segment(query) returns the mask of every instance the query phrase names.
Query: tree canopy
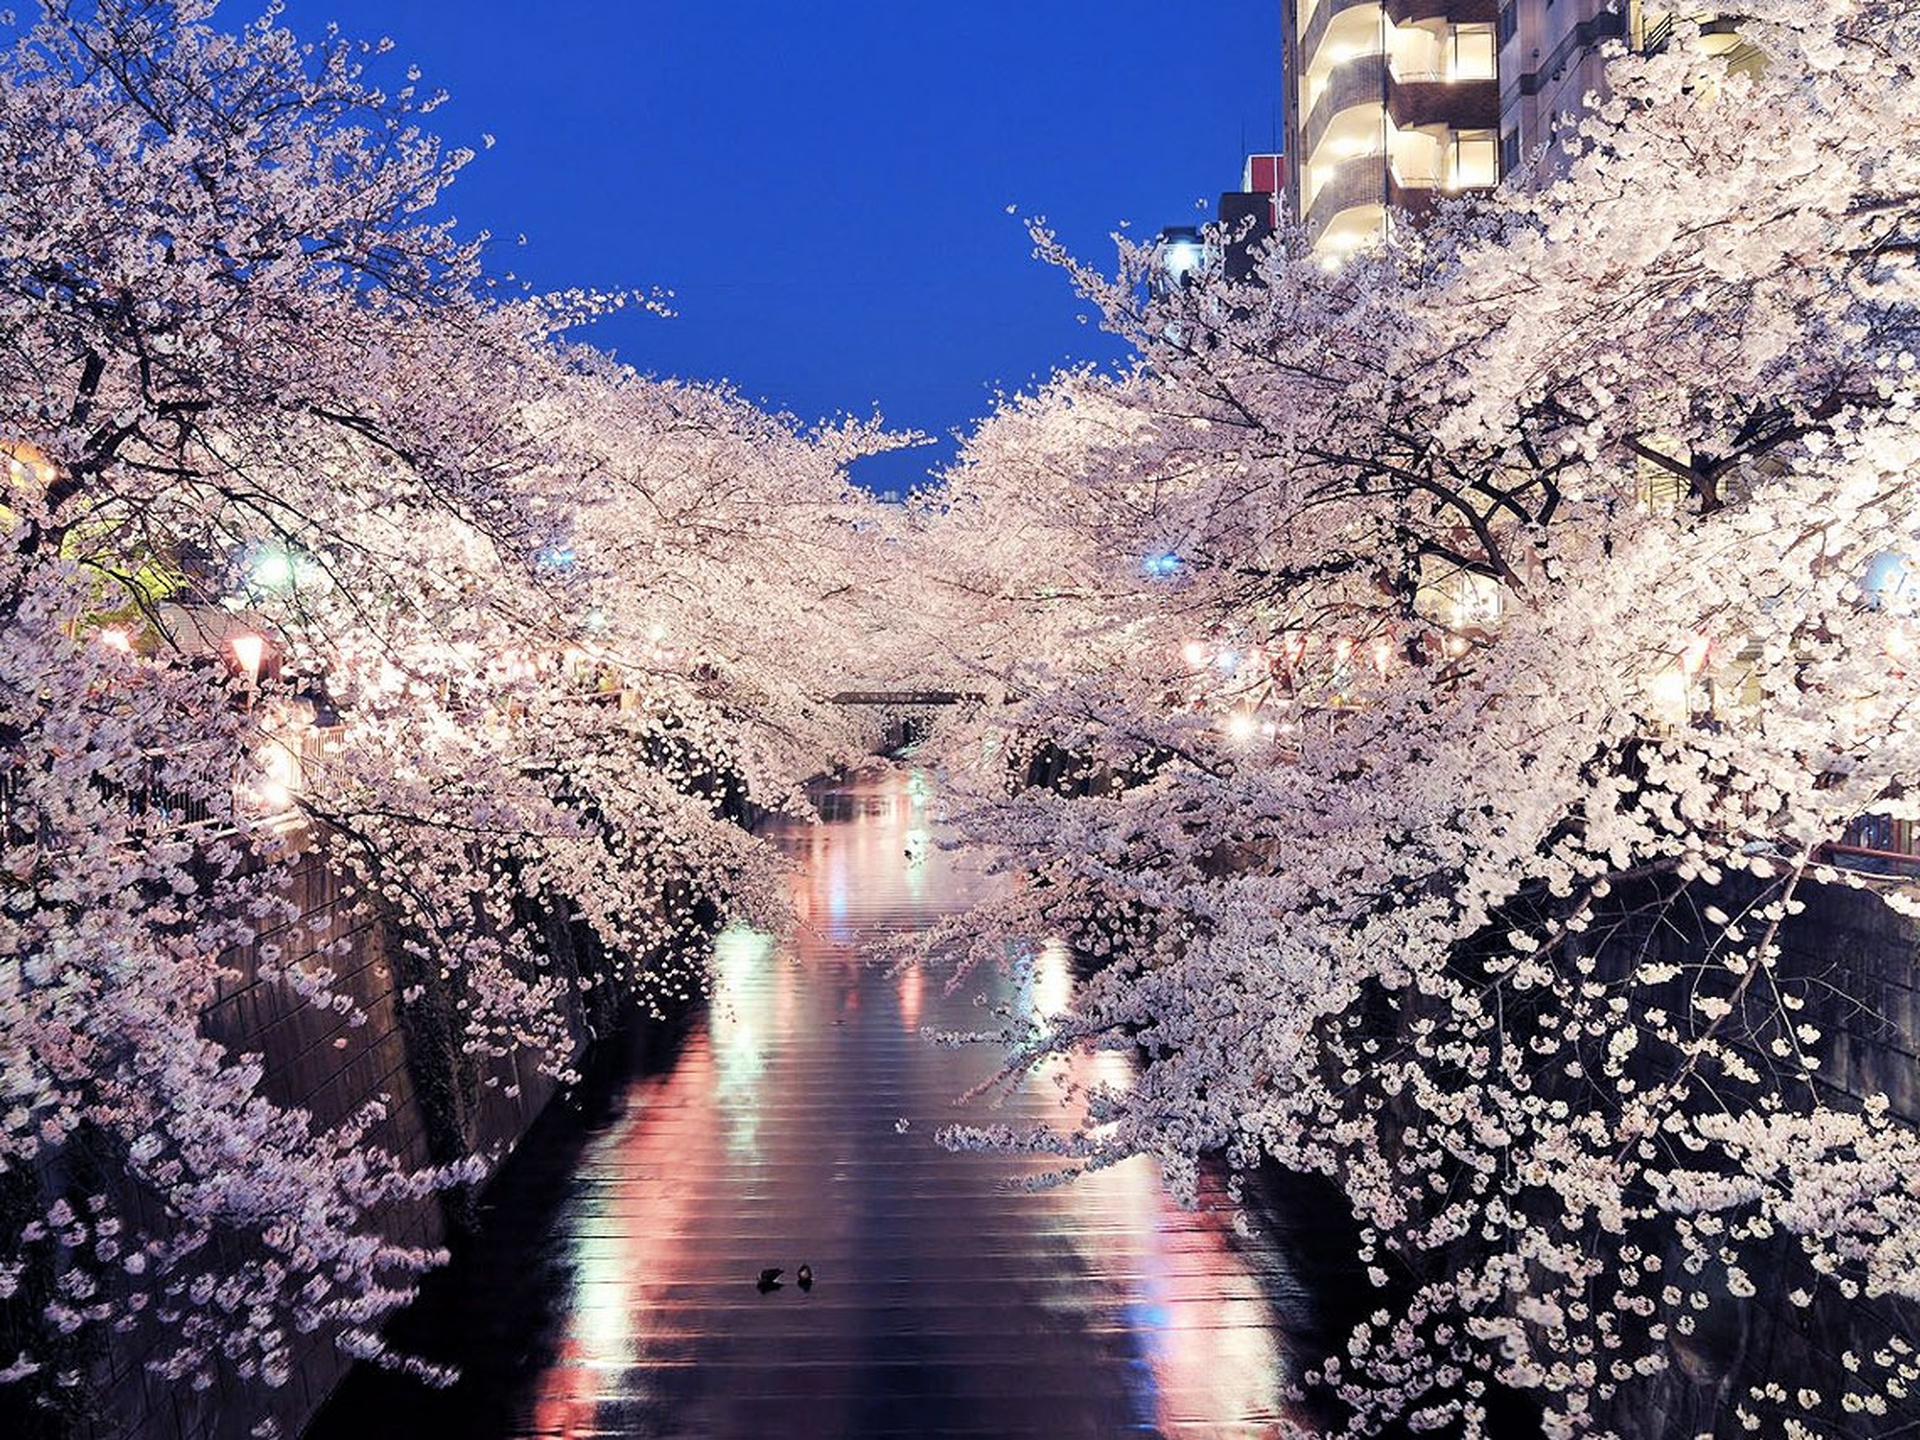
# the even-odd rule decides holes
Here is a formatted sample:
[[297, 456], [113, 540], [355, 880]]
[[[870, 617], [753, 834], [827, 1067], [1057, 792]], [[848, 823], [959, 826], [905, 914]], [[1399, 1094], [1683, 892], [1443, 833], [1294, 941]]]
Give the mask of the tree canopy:
[[[1381, 1306], [1310, 1379], [1345, 1402], [1354, 1434], [1400, 1422], [1484, 1434], [1490, 1381], [1538, 1396], [1551, 1433], [1634, 1433], [1615, 1393], [1695, 1352], [1700, 1313], [1767, 1283], [1868, 1318], [1846, 1364], [1779, 1395], [1763, 1384], [1730, 1396], [1725, 1433], [1864, 1434], [1913, 1403], [1915, 1119], [1828, 1085], [1836, 1005], [1822, 1003], [1841, 939], [1797, 917], [1827, 893], [1865, 884], [1911, 914], [1912, 884], [1840, 870], [1832, 850], [1863, 817], [1915, 818], [1914, 546], [1916, 118], [1909, 5], [1747, 5], [1739, 24], [1765, 64], [1731, 74], [1684, 24], [1663, 54], [1619, 55], [1554, 184], [1457, 205], [1337, 263], [1285, 234], [1250, 281], [1147, 286], [1153, 247], [1124, 245], [1117, 277], [1067, 256], [1041, 224], [1034, 237], [1142, 356], [1124, 375], [1064, 374], [984, 424], [924, 519], [951, 626], [985, 607], [970, 656], [1016, 703], [955, 744], [976, 775], [963, 835], [1026, 880], [944, 927], [933, 946], [963, 971], [1057, 936], [1089, 958], [1094, 973], [1064, 1013], [1005, 1017], [1015, 1072], [1087, 1046], [1135, 1055], [1134, 1082], [1090, 1096], [1088, 1124], [1043, 1134], [956, 1126], [950, 1142], [1058, 1152], [1066, 1173], [1147, 1152], [1182, 1186], [1210, 1156], [1323, 1173], [1352, 1205]], [[1020, 771], [1042, 749], [1071, 763]]]
[[[283, 1381], [295, 1337], [320, 1331], [360, 1355], [438, 1252], [385, 1239], [381, 1207], [479, 1176], [474, 1158], [419, 1172], [367, 1143], [379, 1107], [332, 1127], [270, 1097], [259, 1062], [210, 1039], [202, 1020], [241, 952], [314, 1004], [343, 1007], [327, 957], [259, 942], [290, 918], [289, 877], [320, 863], [388, 921], [417, 972], [458, 991], [460, 1048], [569, 1072], [568, 986], [521, 915], [531, 905], [596, 937], [619, 1005], [647, 1009], [699, 992], [712, 905], [777, 923], [772, 860], [727, 814], [726, 796], [798, 807], [798, 784], [861, 748], [830, 695], [858, 681], [937, 677], [992, 701], [940, 737], [959, 834], [1010, 879], [929, 941], [955, 975], [1063, 940], [1088, 974], [1063, 1012], [1001, 1017], [1012, 1075], [1086, 1048], [1131, 1055], [1133, 1080], [1087, 1096], [1086, 1122], [1043, 1133], [956, 1126], [948, 1142], [1059, 1154], [1063, 1174], [1147, 1154], [1189, 1196], [1204, 1164], [1317, 1172], [1345, 1197], [1378, 1306], [1308, 1378], [1362, 1435], [1399, 1425], [1486, 1434], [1490, 1385], [1535, 1396], [1554, 1435], [1623, 1433], [1631, 1387], [1699, 1356], [1703, 1314], [1778, 1282], [1794, 1308], [1848, 1310], [1846, 1354], [1793, 1390], [1760, 1382], [1729, 1396], [1723, 1433], [1872, 1434], [1913, 1405], [1920, 1201], [1915, 1116], [1830, 1083], [1835, 957], [1816, 920], [1852, 891], [1913, 915], [1920, 892], [1838, 858], [1860, 823], [1919, 820], [1915, 664], [1920, 12], [1895, 0], [1748, 0], [1739, 24], [1763, 62], [1731, 73], [1683, 22], [1660, 54], [1617, 56], [1554, 184], [1451, 205], [1332, 265], [1285, 230], [1248, 279], [1145, 286], [1154, 249], [1125, 244], [1113, 276], [1034, 236], [1141, 357], [1121, 373], [1076, 369], [999, 404], [945, 477], [901, 511], [849, 486], [850, 461], [900, 442], [872, 420], [807, 428], [717, 387], [634, 375], [568, 333], [629, 296], [515, 291], [442, 216], [441, 194], [467, 160], [425, 128], [436, 99], [375, 46], [294, 38], [271, 17], [230, 34], [193, 0], [52, 2], [0, 52], [0, 530], [0, 1174], [34, 1201], [0, 1238], [0, 1302], [29, 1308], [38, 1347], [0, 1358], [0, 1381], [66, 1385], [59, 1336], [147, 1327], [169, 1375]], [[83, 1146], [118, 1177], [102, 1192], [52, 1162]]]

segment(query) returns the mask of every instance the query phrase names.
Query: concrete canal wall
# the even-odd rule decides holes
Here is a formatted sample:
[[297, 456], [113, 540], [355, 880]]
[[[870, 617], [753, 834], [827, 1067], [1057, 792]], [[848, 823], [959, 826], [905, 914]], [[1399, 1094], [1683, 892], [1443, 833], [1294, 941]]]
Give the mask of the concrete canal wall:
[[[465, 1152], [505, 1157], [554, 1093], [554, 1082], [525, 1060], [497, 1062], [492, 1074], [479, 1074], [459, 1058], [449, 997], [430, 988], [411, 1005], [402, 1002], [411, 966], [390, 923], [344, 894], [340, 878], [315, 856], [302, 863], [289, 879], [298, 918], [228, 959], [235, 975], [206, 1014], [206, 1030], [237, 1054], [259, 1054], [264, 1062], [263, 1089], [278, 1103], [308, 1110], [318, 1128], [334, 1125], [383, 1096], [388, 1110], [369, 1142], [421, 1168]], [[147, 1371], [152, 1342], [138, 1333], [111, 1339], [95, 1368], [94, 1409], [71, 1428], [91, 1440], [237, 1440], [270, 1418], [285, 1436], [297, 1435], [352, 1363], [327, 1337], [305, 1337], [295, 1350], [289, 1383], [274, 1390], [227, 1373], [209, 1389], [196, 1391]], [[347, 1014], [311, 1003], [277, 980], [260, 975], [258, 947], [277, 944], [289, 957], [312, 956], [329, 943], [337, 947], [326, 962], [337, 974], [336, 993], [351, 999], [366, 1021], [356, 1027]], [[381, 1230], [396, 1244], [444, 1244], [458, 1219], [460, 1197], [434, 1197], [395, 1206], [382, 1219]], [[564, 923], [543, 924], [549, 956], [562, 972], [577, 973], [589, 956]], [[570, 1016], [577, 1049], [585, 1042], [587, 1016]]]
[[[460, 1054], [458, 985], [408, 953], [394, 924], [354, 896], [320, 856], [311, 855], [296, 865], [285, 886], [295, 918], [223, 960], [232, 973], [204, 1015], [205, 1030], [235, 1054], [261, 1057], [263, 1091], [276, 1103], [309, 1111], [317, 1130], [333, 1126], [378, 1101], [387, 1112], [367, 1141], [419, 1169], [475, 1153], [502, 1162], [536, 1121], [558, 1086], [525, 1056], [480, 1062]], [[58, 1414], [24, 1408], [18, 1389], [0, 1407], [0, 1436], [21, 1440], [243, 1440], [269, 1421], [283, 1437], [297, 1436], [354, 1363], [326, 1336], [295, 1337], [288, 1383], [275, 1389], [226, 1371], [202, 1391], [148, 1369], [160, 1353], [157, 1335], [137, 1328], [126, 1334], [82, 1336], [72, 1360], [91, 1376], [78, 1406]], [[474, 1194], [462, 1191], [396, 1204], [377, 1219], [381, 1233], [396, 1245], [432, 1247], [450, 1242], [473, 1213]], [[608, 972], [592, 934], [528, 902], [498, 923], [536, 931], [552, 972], [565, 981]], [[111, 1164], [76, 1154], [49, 1157], [37, 1180], [48, 1193], [72, 1186], [82, 1166], [96, 1164], [90, 1183], [112, 1192], [135, 1227], [163, 1235], [169, 1226], [150, 1196], [116, 1182]], [[623, 1023], [648, 1023], [622, 1013], [614, 984], [583, 989], [567, 983], [572, 1056], [577, 1061], [594, 1038]], [[365, 1019], [310, 1001], [260, 967], [260, 952], [276, 946], [284, 964], [318, 958], [335, 975], [334, 991]], [[697, 914], [715, 907], [684, 885], [668, 887], [676, 912]], [[717, 809], [744, 821], [744, 807], [721, 800]]]
[[[1874, 890], [1892, 877], [1839, 871], [1831, 882], [1802, 881], [1793, 896], [1804, 908], [1783, 920], [1777, 938], [1781, 953], [1773, 972], [1775, 986], [1805, 1005], [1793, 1018], [1815, 1025], [1824, 1037], [1810, 1048], [1821, 1062], [1810, 1078], [1829, 1102], [1851, 1108], [1870, 1095], [1885, 1094], [1893, 1117], [1920, 1128], [1920, 920], [1894, 912]], [[1710, 905], [1737, 917], [1761, 894], [1758, 882], [1742, 876], [1711, 887], [1692, 885], [1670, 904], [1654, 907], [1651, 890], [1615, 896], [1618, 913], [1640, 917], [1614, 925], [1607, 940], [1593, 951], [1602, 977], [1624, 976], [1643, 958], [1696, 967], [1702, 962], [1706, 927], [1699, 914]], [[1746, 1004], [1756, 1022], [1774, 1010], [1773, 986], [1755, 987]], [[1779, 1062], [1755, 1050], [1754, 1062], [1771, 1067]]]
[[[1652, 1440], [1734, 1432], [1734, 1408], [1754, 1386], [1776, 1381], [1792, 1390], [1811, 1383], [1832, 1402], [1841, 1351], [1872, 1352], [1888, 1329], [1910, 1331], [1920, 1320], [1915, 1306], [1887, 1299], [1844, 1301], [1819, 1281], [1796, 1240], [1781, 1234], [1755, 1267], [1756, 1293], [1739, 1299], [1727, 1291], [1723, 1277], [1705, 1276], [1712, 1300], [1688, 1337], [1672, 1336], [1667, 1370], [1623, 1389], [1600, 1412], [1619, 1433]], [[1782, 988], [1805, 999], [1804, 1017], [1824, 1032], [1813, 1084], [1826, 1104], [1855, 1109], [1867, 1096], [1884, 1095], [1893, 1118], [1920, 1129], [1920, 923], [1891, 911], [1871, 889], [1834, 883], [1804, 885], [1796, 892], [1806, 909], [1784, 922], [1777, 976]], [[1698, 962], [1698, 946], [1682, 927], [1651, 936], [1652, 950], [1668, 959]], [[1703, 896], [1731, 913], [1753, 893], [1749, 884], [1732, 884]], [[1809, 1307], [1794, 1306], [1787, 1297], [1797, 1289], [1820, 1297]]]
[[[1710, 1298], [1705, 1310], [1664, 1306], [1652, 1317], [1667, 1326], [1667, 1368], [1653, 1375], [1629, 1377], [1612, 1396], [1595, 1395], [1593, 1409], [1604, 1429], [1630, 1440], [1682, 1440], [1744, 1433], [1734, 1411], [1752, 1387], [1777, 1381], [1791, 1393], [1809, 1384], [1833, 1402], [1843, 1351], [1872, 1354], [1887, 1333], [1920, 1334], [1920, 1306], [1884, 1298], [1844, 1300], [1817, 1275], [1796, 1237], [1782, 1232], [1743, 1263], [1755, 1286], [1744, 1298], [1731, 1293], [1724, 1270], [1706, 1267], [1696, 1284]], [[1814, 1094], [1837, 1109], [1857, 1109], [1868, 1096], [1884, 1095], [1895, 1121], [1920, 1130], [1920, 922], [1889, 909], [1866, 880], [1857, 889], [1841, 881], [1801, 885], [1795, 896], [1806, 908], [1783, 923], [1775, 980], [1782, 991], [1805, 999], [1793, 1019], [1819, 1027], [1821, 1068], [1810, 1077]], [[1698, 967], [1704, 953], [1702, 909], [1711, 904], [1735, 916], [1760, 893], [1745, 877], [1711, 887], [1697, 884], [1662, 905], [1651, 886], [1617, 888], [1588, 952], [1598, 977], [1616, 981], [1644, 960]], [[1331, 1224], [1288, 1254], [1297, 1270], [1318, 1269], [1316, 1328], [1305, 1337], [1308, 1358], [1344, 1348], [1349, 1328], [1384, 1303], [1353, 1262], [1354, 1233]], [[1264, 1228], [1283, 1235], [1298, 1223], [1288, 1207], [1346, 1211], [1337, 1187], [1269, 1167], [1252, 1202]], [[1471, 1235], [1422, 1259], [1385, 1299], [1386, 1308], [1406, 1302], [1413, 1284], [1484, 1262], [1485, 1248]], [[1539, 1434], [1538, 1396], [1495, 1389], [1488, 1398], [1496, 1413], [1492, 1435], [1507, 1440]], [[1670, 1275], [1685, 1276], [1678, 1235], [1649, 1225], [1631, 1238], [1645, 1249], [1662, 1252]], [[1410, 1046], [1409, 1015], [1382, 1009], [1383, 1034]], [[1413, 1100], [1386, 1111], [1408, 1125], [1420, 1117]], [[1809, 1434], [1878, 1434], [1865, 1420], [1847, 1432], [1815, 1426]], [[1748, 1044], [1747, 1057], [1759, 1069], [1781, 1064]], [[1644, 1086], [1667, 1075], [1648, 1065], [1632, 1077]], [[1752, 1017], [1775, 1002], [1756, 988]], [[1803, 1309], [1787, 1297], [1797, 1290], [1816, 1298]], [[1781, 1435], [1775, 1418], [1759, 1433]], [[1541, 1071], [1542, 1094], [1556, 1082]], [[1724, 971], [1707, 982], [1732, 985]]]
[[[556, 1083], [524, 1055], [485, 1062], [463, 1055], [460, 1043], [463, 979], [415, 957], [380, 908], [360, 900], [317, 853], [292, 866], [284, 890], [293, 919], [220, 960], [230, 975], [204, 1013], [205, 1032], [235, 1055], [260, 1057], [263, 1092], [277, 1104], [308, 1112], [321, 1132], [377, 1103], [387, 1112], [366, 1140], [415, 1169], [480, 1155], [497, 1165], [514, 1149], [556, 1093]], [[353, 1363], [326, 1337], [294, 1337], [289, 1381], [275, 1389], [228, 1371], [200, 1391], [153, 1373], [164, 1350], [150, 1327], [110, 1334], [85, 1327], [71, 1337], [42, 1333], [40, 1283], [29, 1268], [13, 1301], [0, 1296], [0, 1365], [26, 1349], [47, 1362], [42, 1376], [78, 1373], [79, 1387], [35, 1381], [0, 1388], [0, 1440], [239, 1440], [265, 1429], [296, 1437]], [[592, 932], [525, 898], [491, 923], [532, 936], [565, 992], [571, 1059], [578, 1062], [594, 1038], [624, 1025], [644, 1025], [627, 979], [658, 957], [626, 955], [611, 965]], [[118, 1158], [83, 1139], [28, 1170], [0, 1173], [0, 1214], [23, 1222], [44, 1212], [55, 1194], [108, 1194], [130, 1230], [164, 1237], [171, 1227], [157, 1199], [127, 1182]], [[675, 776], [684, 793], [705, 800], [714, 816], [751, 830], [757, 815], [741, 779], [721, 755], [708, 752], [669, 719], [655, 718], [636, 738], [635, 763]], [[474, 1193], [460, 1191], [394, 1205], [376, 1219], [380, 1233], [397, 1246], [432, 1247], [455, 1241], [476, 1213]], [[304, 997], [259, 964], [270, 946], [284, 968], [311, 961], [331, 972], [338, 1009]], [[667, 881], [658, 907], [700, 928], [717, 922], [719, 903], [684, 877]], [[242, 1265], [253, 1256], [237, 1249], [219, 1258]], [[584, 987], [571, 983], [583, 977], [611, 982]]]
[[1907, 1124], [1920, 1129], [1920, 921], [1897, 914], [1872, 893], [1829, 885], [1801, 895], [1808, 907], [1784, 936], [1783, 970], [1801, 978], [1822, 980], [1830, 989], [1830, 999], [1819, 1008], [1831, 1042], [1817, 1081], [1842, 1099], [1856, 1101], [1875, 1092], [1888, 1096], [1890, 1112]]

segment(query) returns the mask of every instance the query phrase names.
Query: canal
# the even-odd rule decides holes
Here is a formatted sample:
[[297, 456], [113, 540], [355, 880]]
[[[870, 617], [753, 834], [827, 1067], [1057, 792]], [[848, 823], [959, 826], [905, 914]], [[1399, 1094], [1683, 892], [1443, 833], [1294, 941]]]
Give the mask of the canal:
[[[941, 1150], [932, 1134], [955, 1119], [1017, 1124], [1061, 1117], [1059, 1074], [1033, 1075], [994, 1108], [954, 1102], [997, 1069], [986, 1048], [934, 1046], [925, 1029], [982, 1029], [983, 1005], [1059, 1006], [1072, 982], [1064, 956], [1048, 952], [1024, 974], [975, 976], [956, 994], [918, 970], [890, 974], [862, 954], [867, 941], [924, 927], [980, 893], [983, 882], [935, 844], [934, 796], [922, 772], [874, 769], [815, 792], [821, 823], [777, 822], [772, 836], [793, 859], [798, 931], [784, 942], [741, 930], [719, 938], [713, 1002], [673, 1046], [623, 1054], [546, 1115], [483, 1199], [483, 1230], [397, 1326], [396, 1342], [464, 1372], [448, 1390], [359, 1367], [307, 1433], [324, 1440], [403, 1436], [1271, 1436], [1290, 1412], [1283, 1394], [1311, 1308], [1277, 1240], [1240, 1237], [1216, 1188], [1190, 1213], [1169, 1204], [1151, 1162], [1139, 1158], [1066, 1186], [1032, 1191], [1011, 1183], [1038, 1162]], [[755, 1280], [766, 1267], [785, 1269], [778, 1288], [762, 1292]]]

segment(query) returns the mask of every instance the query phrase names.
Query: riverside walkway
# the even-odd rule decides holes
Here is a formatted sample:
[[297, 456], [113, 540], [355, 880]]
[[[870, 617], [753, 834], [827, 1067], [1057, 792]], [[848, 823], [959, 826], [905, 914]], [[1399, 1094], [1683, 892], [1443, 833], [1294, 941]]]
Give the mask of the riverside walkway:
[[[1057, 1007], [1072, 984], [1064, 956], [1049, 952], [1024, 976], [976, 976], [955, 995], [918, 970], [891, 975], [862, 957], [871, 938], [921, 927], [966, 902], [983, 885], [932, 844], [932, 796], [917, 772], [872, 771], [818, 793], [822, 824], [780, 823], [774, 837], [793, 858], [801, 931], [787, 944], [738, 930], [720, 938], [714, 1002], [670, 1057], [622, 1076], [536, 1129], [487, 1198], [485, 1238], [436, 1281], [398, 1337], [432, 1359], [457, 1362], [466, 1376], [443, 1392], [361, 1368], [308, 1432], [321, 1440], [372, 1440], [385, 1436], [1097, 1436], [1244, 1437], [1278, 1435], [1291, 1360], [1286, 1335], [1310, 1307], [1274, 1246], [1234, 1235], [1224, 1206], [1183, 1213], [1167, 1202], [1151, 1163], [1139, 1158], [1068, 1186], [1029, 1192], [1007, 1181], [1036, 1162], [942, 1151], [932, 1132], [955, 1119], [1017, 1124], [1060, 1118], [1057, 1075], [1031, 1077], [997, 1110], [953, 1102], [996, 1068], [986, 1049], [931, 1046], [922, 1028], [985, 1029], [993, 1003]], [[766, 1266], [784, 1267], [781, 1287], [763, 1294], [754, 1281]], [[810, 1291], [794, 1283], [802, 1262], [814, 1272]]]

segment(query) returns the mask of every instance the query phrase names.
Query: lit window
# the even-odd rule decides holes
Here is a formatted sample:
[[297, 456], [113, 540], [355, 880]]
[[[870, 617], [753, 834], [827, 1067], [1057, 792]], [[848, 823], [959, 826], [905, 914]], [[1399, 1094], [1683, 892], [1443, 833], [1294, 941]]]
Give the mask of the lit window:
[[1492, 187], [1498, 183], [1498, 142], [1492, 130], [1464, 130], [1453, 132], [1447, 147], [1445, 185], [1450, 190]]
[[1495, 26], [1489, 24], [1466, 24], [1453, 27], [1450, 38], [1449, 78], [1458, 81], [1495, 79], [1497, 74]]

